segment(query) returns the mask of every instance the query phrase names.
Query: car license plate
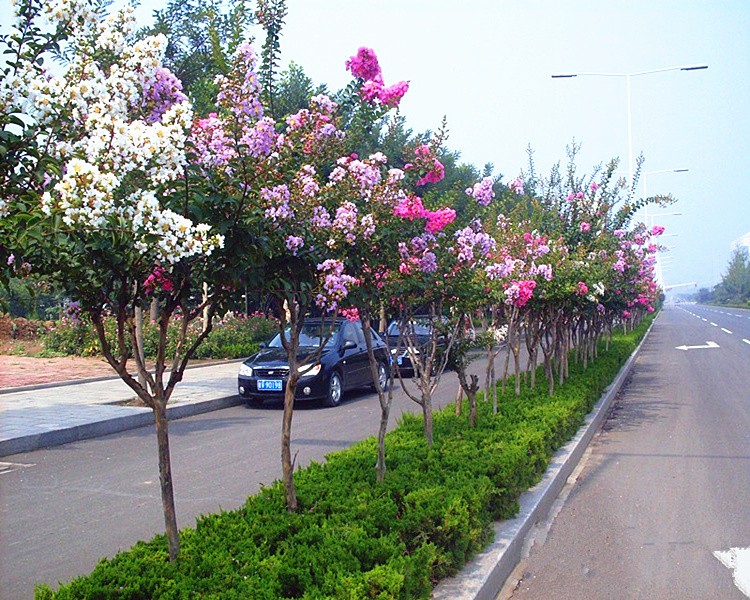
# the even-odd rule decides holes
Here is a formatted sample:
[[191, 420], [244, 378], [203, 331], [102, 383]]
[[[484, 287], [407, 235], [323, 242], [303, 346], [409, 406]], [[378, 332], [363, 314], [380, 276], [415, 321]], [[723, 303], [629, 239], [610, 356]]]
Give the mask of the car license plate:
[[257, 383], [259, 391], [282, 391], [282, 380], [269, 380], [259, 379]]
[[402, 356], [398, 356], [397, 359], [397, 363], [400, 367], [401, 366], [403, 362], [403, 358]]

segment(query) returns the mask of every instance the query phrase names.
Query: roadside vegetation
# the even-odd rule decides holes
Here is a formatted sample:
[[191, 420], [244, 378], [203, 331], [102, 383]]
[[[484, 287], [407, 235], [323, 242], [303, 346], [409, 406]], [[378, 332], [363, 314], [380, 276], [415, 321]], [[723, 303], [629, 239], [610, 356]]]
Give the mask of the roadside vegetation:
[[733, 250], [729, 263], [720, 283], [710, 290], [705, 288], [698, 291], [697, 300], [702, 303], [713, 304], [743, 308], [750, 308], [750, 250], [744, 246], [739, 246]]
[[539, 480], [555, 450], [569, 440], [642, 338], [653, 317], [648, 317], [629, 333], [615, 332], [605, 353], [602, 339], [600, 359], [586, 367], [571, 355], [570, 376], [550, 397], [544, 385], [533, 389], [524, 383], [519, 396], [512, 388], [498, 389], [498, 411], [480, 394], [476, 427], [469, 424], [468, 404], [458, 415], [452, 405], [434, 414], [435, 441], [432, 447], [425, 446], [420, 416], [405, 415], [395, 430], [387, 435], [389, 470], [382, 484], [377, 482], [372, 468], [377, 454], [376, 439], [370, 438], [295, 473], [299, 511], [285, 511], [285, 491], [280, 481], [248, 499], [241, 509], [201, 517], [194, 527], [180, 531], [182, 550], [178, 560], [170, 563], [166, 538], [162, 534], [100, 563], [90, 575], [76, 579], [54, 591], [47, 585], [36, 588], [36, 600], [87, 598], [247, 598], [277, 600], [285, 598], [428, 598], [435, 582], [456, 572], [491, 540], [491, 522], [512, 517], [517, 512], [519, 495]]

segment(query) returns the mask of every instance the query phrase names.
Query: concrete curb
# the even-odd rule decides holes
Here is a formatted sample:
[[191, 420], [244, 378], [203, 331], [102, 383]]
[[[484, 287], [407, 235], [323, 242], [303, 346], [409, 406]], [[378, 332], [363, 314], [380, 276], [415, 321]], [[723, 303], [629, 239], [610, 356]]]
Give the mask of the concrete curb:
[[[108, 375], [69, 380], [58, 382], [54, 382], [4, 388], [0, 389], [0, 395], [19, 392], [39, 390], [60, 387], [111, 380], [121, 380], [118, 374]], [[218, 360], [213, 362], [195, 365], [187, 365], [186, 370], [215, 366], [219, 364], [242, 362], [247, 358], [234, 359]]]
[[[0, 441], [0, 457], [16, 454], [93, 438], [147, 426], [152, 425], [154, 421], [153, 412], [147, 408], [131, 408], [135, 413], [113, 417], [56, 430]], [[185, 403], [167, 407], [167, 417], [169, 421], [242, 404], [244, 400], [238, 395], [233, 395], [202, 401]]]
[[583, 455], [587, 447], [603, 423], [615, 398], [626, 380], [641, 349], [653, 326], [653, 321], [640, 343], [621, 369], [612, 384], [606, 388], [601, 398], [586, 418], [585, 422], [574, 438], [555, 453], [541, 481], [535, 486], [520, 496], [520, 510], [515, 518], [494, 523], [494, 541], [485, 550], [470, 561], [458, 575], [441, 581], [432, 592], [431, 600], [495, 600], [505, 582], [522, 558], [523, 547], [527, 536], [536, 523], [546, 518], [554, 502]]

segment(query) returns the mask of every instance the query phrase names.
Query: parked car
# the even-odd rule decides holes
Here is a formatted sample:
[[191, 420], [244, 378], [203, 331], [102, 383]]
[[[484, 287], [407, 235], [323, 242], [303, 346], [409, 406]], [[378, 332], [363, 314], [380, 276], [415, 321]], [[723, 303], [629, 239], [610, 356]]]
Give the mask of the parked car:
[[[401, 336], [402, 330], [401, 321], [397, 320], [392, 321], [386, 331], [387, 342], [393, 359], [402, 377], [410, 377], [415, 375], [415, 369], [411, 359], [409, 348], [413, 347], [413, 353], [418, 356], [428, 350], [432, 337], [432, 324], [428, 317], [415, 317], [406, 326], [405, 335]], [[436, 369], [442, 357], [447, 345], [446, 335], [439, 334], [437, 340], [437, 350], [432, 370]]]
[[[357, 388], [374, 385], [361, 322], [339, 318], [332, 323], [331, 319], [308, 318], [303, 325], [300, 337], [300, 346], [297, 359], [301, 376], [297, 386], [295, 400], [322, 400], [329, 406], [338, 406], [345, 391]], [[250, 404], [260, 404], [266, 399], [284, 399], [289, 372], [286, 350], [282, 346], [281, 335], [277, 334], [266, 346], [243, 362], [238, 373], [238, 392]], [[378, 377], [382, 388], [387, 389], [389, 377], [389, 360], [384, 340], [372, 330], [373, 347], [378, 364]], [[317, 359], [313, 356], [319, 349], [320, 353]]]

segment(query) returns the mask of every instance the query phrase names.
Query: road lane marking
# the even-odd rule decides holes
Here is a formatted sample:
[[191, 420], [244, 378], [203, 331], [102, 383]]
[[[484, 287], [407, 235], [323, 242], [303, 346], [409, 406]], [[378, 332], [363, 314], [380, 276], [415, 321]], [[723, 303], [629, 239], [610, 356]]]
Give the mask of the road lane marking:
[[729, 334], [733, 334], [731, 333], [733, 332], [725, 328], [721, 328], [721, 330]]
[[690, 349], [702, 349], [719, 348], [720, 346], [715, 342], [711, 341], [707, 341], [705, 345], [699, 345], [691, 346], [685, 345], [676, 347], [676, 349], [682, 350], [686, 351]]
[[701, 317], [702, 321], [707, 322], [709, 321], [705, 318]]
[[744, 339], [742, 341], [750, 345], [750, 340], [742, 338]]
[[711, 322], [710, 324], [713, 326], [717, 327], [718, 326], [717, 323]]
[[714, 551], [713, 554], [721, 563], [733, 572], [733, 579], [736, 586], [744, 595], [750, 598], [750, 547], [746, 548], [732, 548], [726, 551]]

